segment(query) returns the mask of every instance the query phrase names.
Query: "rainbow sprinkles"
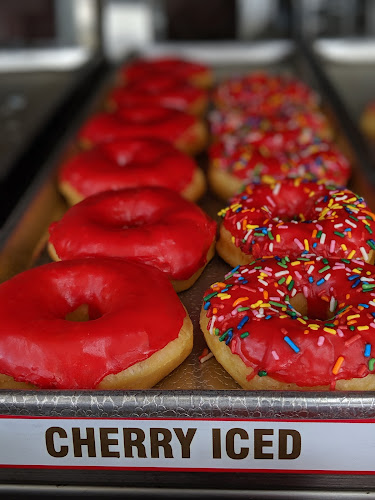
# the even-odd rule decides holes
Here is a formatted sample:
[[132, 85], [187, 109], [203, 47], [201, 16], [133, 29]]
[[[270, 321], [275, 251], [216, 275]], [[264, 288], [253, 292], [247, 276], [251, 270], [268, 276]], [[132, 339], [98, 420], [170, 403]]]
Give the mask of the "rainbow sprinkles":
[[373, 264], [375, 255], [375, 215], [368, 208], [362, 197], [345, 188], [333, 188], [320, 181], [304, 181], [300, 179], [288, 179], [268, 185], [249, 184], [244, 191], [233, 198], [231, 204], [219, 212], [223, 218], [218, 245], [218, 253], [232, 265], [237, 264], [236, 257], [231, 259], [230, 250], [225, 251], [224, 245], [231, 245], [239, 248], [249, 259], [275, 255], [288, 255], [292, 258], [303, 252], [312, 252], [322, 256], [349, 259], [357, 258]]
[[[205, 294], [201, 320], [201, 325], [208, 344], [216, 357], [240, 384], [245, 388], [371, 389], [375, 388], [375, 378], [372, 374], [375, 367], [375, 354], [372, 347], [375, 341], [375, 272], [373, 267], [360, 260], [328, 259], [305, 252], [296, 258], [272, 256], [257, 260], [246, 266], [238, 266], [225, 276], [224, 281], [214, 283]], [[241, 365], [234, 369], [232, 363]]]

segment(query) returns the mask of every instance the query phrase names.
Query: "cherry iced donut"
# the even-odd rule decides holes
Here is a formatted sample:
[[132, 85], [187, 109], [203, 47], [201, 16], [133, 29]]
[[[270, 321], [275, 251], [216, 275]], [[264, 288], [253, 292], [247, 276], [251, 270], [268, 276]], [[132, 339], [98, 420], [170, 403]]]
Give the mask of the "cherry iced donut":
[[196, 62], [190, 61], [175, 57], [156, 57], [152, 59], [138, 59], [131, 63], [123, 66], [120, 71], [121, 79], [126, 82], [138, 82], [144, 80], [152, 80], [156, 77], [169, 75], [173, 77], [177, 77], [193, 85], [204, 88], [210, 87], [213, 82], [213, 75], [211, 69], [204, 65]]
[[259, 113], [249, 113], [245, 110], [219, 109], [212, 111], [209, 115], [210, 130], [214, 138], [223, 138], [223, 136], [235, 134], [238, 137], [245, 140], [252, 137], [252, 134], [257, 133], [260, 142], [262, 136], [258, 134], [264, 134], [265, 139], [270, 132], [281, 132], [293, 130], [299, 130], [310, 129], [318, 137], [325, 140], [332, 140], [333, 136], [333, 130], [325, 115], [317, 110], [288, 108], [269, 115], [263, 115]]
[[257, 260], [246, 266], [234, 268], [222, 282], [215, 283], [206, 291], [201, 316], [201, 327], [209, 347], [219, 362], [244, 389], [299, 390], [375, 390], [375, 361], [372, 350], [375, 338], [375, 303], [373, 299], [375, 284], [374, 267], [357, 260], [337, 259], [328, 259], [311, 255], [288, 259], [273, 258]]
[[293, 153], [283, 152], [271, 152], [264, 148], [256, 148], [246, 143], [238, 144], [232, 151], [222, 142], [218, 142], [212, 145], [209, 152], [210, 160], [208, 174], [210, 184], [214, 192], [223, 199], [227, 199], [233, 196], [243, 189], [244, 184], [257, 182], [270, 183], [288, 178], [303, 178], [309, 180], [323, 179], [338, 186], [346, 185], [351, 173], [350, 162], [334, 144], [320, 141], [303, 147]]
[[154, 266], [164, 272], [171, 281], [176, 291], [182, 291], [191, 286], [200, 275], [208, 262], [214, 256], [216, 229], [216, 223], [196, 205], [184, 199], [177, 193], [168, 189], [159, 187], [141, 187], [139, 188], [105, 192], [90, 197], [69, 209], [60, 221], [52, 224], [49, 229], [49, 252], [54, 260], [66, 260], [84, 257], [110, 257], [127, 258]]
[[[165, 275], [158, 270], [147, 265], [115, 259], [90, 258], [47, 264], [24, 272], [0, 285], [2, 323], [0, 339], [0, 388], [11, 388], [76, 389], [135, 389], [151, 387], [180, 364], [190, 352], [192, 347], [192, 324], [183, 306]], [[22, 315], [19, 307], [22, 302]]]
[[140, 137], [149, 137], [167, 141], [183, 152], [193, 155], [202, 151], [207, 143], [207, 129], [201, 120], [187, 113], [174, 109], [158, 106], [143, 106], [128, 106], [119, 108], [115, 113], [97, 113], [87, 120], [78, 134], [79, 143], [86, 149], [98, 143], [107, 142], [114, 139], [128, 139]]
[[263, 72], [256, 72], [242, 77], [235, 77], [223, 82], [216, 87], [213, 98], [217, 108], [233, 108], [244, 109], [248, 112], [253, 112], [263, 114], [271, 114], [291, 106], [295, 107], [312, 108], [316, 108], [319, 103], [319, 99], [316, 93], [311, 88], [301, 81], [287, 75], [274, 75]]
[[274, 130], [276, 129], [264, 130], [257, 129], [251, 130], [246, 130], [246, 134], [236, 133], [223, 135], [219, 140], [213, 143], [210, 152], [210, 158], [214, 158], [221, 155], [229, 155], [236, 151], [237, 148], [244, 145], [259, 149], [266, 154], [279, 153], [286, 153], [291, 154], [307, 146], [321, 141], [321, 138], [310, 128], [293, 128], [295, 129]]
[[174, 148], [171, 144], [157, 139], [141, 138], [128, 138], [115, 140], [97, 145], [90, 150], [80, 152], [65, 162], [59, 170], [59, 183], [60, 189], [70, 204], [76, 203], [89, 196], [103, 191], [142, 186], [163, 186], [178, 192], [184, 197], [193, 201], [197, 200], [203, 193], [205, 189], [205, 182], [204, 175], [192, 158]]
[[372, 264], [375, 256], [375, 241], [372, 236], [375, 229], [375, 215], [370, 211], [362, 198], [347, 189], [333, 188], [316, 181], [301, 181], [301, 179], [289, 179], [270, 185], [249, 184], [244, 191], [231, 199], [231, 204], [219, 213], [223, 217], [217, 248], [218, 253], [231, 265], [246, 264], [257, 258], [276, 255], [281, 257], [287, 255], [292, 259], [302, 253], [312, 252], [325, 257], [351, 259], [360, 258]]
[[109, 93], [107, 101], [110, 108], [115, 109], [124, 106], [149, 106], [160, 105], [169, 108], [177, 109], [195, 115], [202, 115], [206, 110], [208, 103], [208, 95], [206, 91], [202, 89], [188, 84], [184, 81], [178, 78], [174, 78], [169, 75], [156, 75], [151, 79], [147, 79], [131, 83], [121, 87], [116, 87]]

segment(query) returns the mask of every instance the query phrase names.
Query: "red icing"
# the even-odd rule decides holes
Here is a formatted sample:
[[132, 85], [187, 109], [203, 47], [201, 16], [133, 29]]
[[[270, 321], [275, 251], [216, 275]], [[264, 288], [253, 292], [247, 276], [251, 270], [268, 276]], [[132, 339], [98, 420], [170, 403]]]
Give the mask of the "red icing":
[[233, 198], [231, 206], [222, 211], [224, 227], [235, 237], [234, 243], [245, 253], [258, 257], [277, 255], [282, 256], [286, 254], [293, 257], [306, 250], [325, 256], [344, 258], [362, 258], [369, 254], [375, 244], [371, 242], [375, 228], [375, 215], [369, 211], [363, 199], [346, 189], [332, 189], [316, 182], [303, 182], [299, 179], [293, 180], [289, 179], [272, 185], [248, 185], [245, 191]]
[[207, 93], [203, 90], [187, 84], [184, 80], [179, 79], [167, 74], [168, 75], [155, 75], [150, 79], [139, 81], [115, 88], [109, 93], [109, 101], [114, 103], [118, 106], [152, 106], [159, 105], [180, 110], [189, 112], [191, 108], [198, 101], [207, 99]]
[[302, 129], [297, 128], [277, 131], [275, 130], [271, 130], [263, 131], [259, 129], [255, 129], [248, 131], [243, 137], [239, 134], [228, 134], [223, 136], [221, 140], [227, 152], [231, 152], [237, 147], [243, 144], [251, 145], [257, 148], [261, 148], [268, 153], [273, 152], [277, 153], [280, 152], [294, 152], [299, 149], [314, 142], [319, 141], [319, 137], [315, 134], [313, 130], [308, 128]]
[[169, 279], [186, 280], [206, 263], [206, 255], [216, 235], [216, 223], [207, 216], [198, 206], [182, 198], [176, 193], [164, 188], [150, 187], [141, 188], [102, 193], [88, 198], [70, 209], [59, 222], [53, 223], [50, 227], [50, 241], [54, 246], [58, 256], [63, 260], [91, 256], [101, 256], [129, 258], [154, 266], [167, 274]]
[[160, 106], [128, 106], [120, 108], [116, 113], [99, 113], [95, 114], [84, 124], [79, 133], [79, 139], [95, 144], [115, 139], [126, 139], [142, 137], [147, 137], [160, 139], [174, 143], [180, 139], [189, 129], [198, 123], [197, 119], [191, 115], [181, 111]]
[[[260, 370], [265, 370], [268, 375], [282, 382], [295, 383], [300, 386], [334, 385], [338, 379], [362, 378], [370, 373], [369, 361], [373, 355], [375, 330], [372, 314], [375, 314], [374, 289], [375, 280], [374, 267], [359, 261], [352, 261], [348, 264], [338, 260], [322, 261], [322, 257], [307, 255], [307, 261], [293, 261], [293, 265], [284, 260], [280, 262], [273, 258], [256, 261], [253, 265], [241, 267], [221, 283], [214, 284], [205, 294], [218, 293], [206, 300], [207, 316], [211, 318], [209, 328], [212, 333], [228, 343], [233, 353], [239, 356], [247, 366], [254, 368], [256, 377]], [[293, 309], [289, 301], [297, 293], [305, 294], [308, 304], [308, 317], [303, 317]], [[331, 318], [325, 319], [321, 312], [329, 309]], [[285, 337], [291, 340], [298, 352], [287, 343]], [[370, 344], [370, 355], [366, 348], [366, 344]], [[250, 334], [245, 338], [240, 337], [246, 332]], [[288, 276], [293, 280], [287, 285]], [[313, 280], [313, 285], [308, 281], [309, 277]], [[321, 284], [316, 284], [326, 277]], [[279, 283], [282, 278], [287, 279]]]
[[228, 107], [246, 109], [247, 112], [252, 112], [264, 114], [269, 114], [289, 106], [316, 107], [318, 103], [318, 98], [316, 93], [312, 89], [302, 82], [289, 76], [281, 75], [272, 75], [262, 72], [255, 72], [243, 77], [230, 79], [219, 85], [214, 94], [214, 100], [217, 107], [224, 108]]
[[325, 179], [333, 182], [337, 185], [345, 185], [350, 177], [350, 164], [346, 158], [333, 144], [325, 142], [319, 142], [302, 147], [297, 151], [290, 153], [286, 151], [277, 151], [271, 152], [263, 147], [257, 148], [244, 142], [236, 145], [231, 149], [226, 142], [216, 142], [211, 147], [209, 153], [212, 166], [225, 171], [245, 182], [266, 181], [266, 176], [271, 180], [282, 180], [288, 177], [302, 177], [310, 180], [317, 179]]
[[259, 112], [251, 114], [243, 110], [214, 110], [210, 115], [211, 134], [220, 136], [234, 133], [237, 137], [245, 139], [253, 130], [261, 133], [276, 132], [282, 132], [292, 130], [309, 129], [313, 131], [316, 135], [325, 137], [329, 134], [330, 128], [325, 115], [315, 110], [290, 108], [268, 115], [261, 115]]
[[174, 57], [160, 57], [162, 58], [146, 59], [139, 59], [134, 62], [123, 67], [121, 72], [124, 79], [129, 82], [138, 81], [142, 79], [152, 79], [156, 76], [163, 75], [172, 75], [185, 80], [190, 80], [194, 81], [194, 77], [196, 77], [209, 72], [209, 69], [205, 66], [196, 62], [188, 61]]
[[160, 185], [181, 192], [191, 183], [195, 171], [197, 167], [195, 162], [187, 155], [179, 151], [167, 142], [156, 139], [140, 138], [121, 139], [97, 145], [93, 149], [79, 153], [65, 163], [60, 171], [60, 181], [69, 183], [73, 188], [85, 197], [103, 191], [120, 189], [126, 187], [135, 187], [145, 185]]
[[[0, 286], [1, 333], [0, 338], [0, 372], [12, 376], [18, 381], [30, 382], [42, 388], [75, 389], [92, 389], [108, 374], [117, 373], [149, 357], [177, 337], [187, 314], [168, 280], [159, 270], [145, 265], [112, 259], [95, 258], [47, 264], [21, 273]], [[90, 317], [97, 318], [87, 322], [74, 322], [65, 320], [66, 315], [82, 304], [88, 304]]]

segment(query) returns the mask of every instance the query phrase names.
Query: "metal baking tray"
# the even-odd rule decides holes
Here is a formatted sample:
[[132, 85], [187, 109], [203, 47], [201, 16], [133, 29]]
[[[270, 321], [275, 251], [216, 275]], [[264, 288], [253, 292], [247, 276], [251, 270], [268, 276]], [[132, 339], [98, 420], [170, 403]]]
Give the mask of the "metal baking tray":
[[[199, 326], [199, 317], [204, 289], [230, 269], [217, 255], [208, 266], [199, 280], [191, 289], [179, 295], [187, 308], [194, 325], [194, 351], [183, 364], [154, 388], [146, 391], [0, 391], [0, 415], [50, 417], [192, 419], [250, 419], [355, 420], [375, 418], [375, 392], [333, 392], [325, 393], [309, 392], [243, 391], [213, 358], [202, 364], [197, 360], [205, 345]], [[177, 472], [94, 470], [0, 469], [0, 491], [9, 492], [19, 484], [35, 485], [36, 491], [42, 493], [42, 485], [50, 495], [54, 484], [70, 485], [77, 492], [87, 490], [87, 486], [119, 486], [133, 496], [142, 496], [146, 491], [164, 491], [164, 497], [182, 495], [181, 488], [189, 488], [190, 495], [203, 498], [220, 497], [231, 490], [231, 496], [248, 497], [250, 489], [254, 498], [264, 498], [265, 488], [272, 498], [286, 498], [286, 492], [293, 490], [293, 498], [321, 498], [321, 493], [336, 490], [352, 499], [361, 497], [361, 492], [375, 487], [375, 477], [371, 475], [315, 475], [268, 473]], [[43, 248], [49, 222], [62, 214], [66, 207], [56, 190], [55, 177], [57, 167], [71, 145], [77, 130], [85, 117], [96, 108], [114, 77], [112, 72], [97, 92], [96, 97], [78, 111], [69, 130], [61, 139], [54, 152], [9, 218], [0, 237], [0, 281], [4, 280], [33, 265], [39, 265], [49, 260]], [[212, 58], [219, 77], [229, 76], [260, 68], [296, 74], [317, 89], [323, 97], [323, 106], [337, 130], [337, 138], [353, 161], [354, 171], [351, 186], [366, 197], [375, 209], [375, 185], [370, 166], [351, 141], [350, 132], [353, 123], [307, 47], [299, 46], [280, 53], [280, 41], [267, 42], [267, 54], [272, 48], [280, 56], [267, 61], [260, 61], [261, 45], [255, 50], [246, 50], [247, 46], [232, 47], [231, 51], [227, 50], [225, 64], [219, 64], [220, 48], [212, 48]], [[200, 202], [201, 207], [217, 219], [217, 212], [224, 204], [208, 192]], [[199, 46], [193, 46], [180, 53], [201, 60]], [[204, 168], [206, 160], [204, 154], [199, 160]], [[179, 50], [172, 46], [171, 50], [175, 53]], [[206, 48], [206, 62], [210, 58]]]

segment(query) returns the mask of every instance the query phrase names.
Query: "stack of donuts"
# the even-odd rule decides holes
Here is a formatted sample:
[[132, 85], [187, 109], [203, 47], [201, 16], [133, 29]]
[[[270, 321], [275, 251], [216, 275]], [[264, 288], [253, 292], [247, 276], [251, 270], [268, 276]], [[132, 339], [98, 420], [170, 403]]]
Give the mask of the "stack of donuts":
[[288, 76], [254, 73], [244, 77], [231, 79], [219, 85], [214, 94], [216, 108], [211, 117], [213, 143], [209, 152], [210, 159], [209, 176], [212, 188], [218, 196], [230, 200], [219, 214], [223, 218], [217, 248], [219, 255], [234, 268], [205, 292], [201, 315], [201, 326], [208, 345], [216, 358], [244, 389], [330, 390], [335, 389], [373, 390], [375, 386], [375, 356], [372, 351], [375, 335], [375, 238], [375, 217], [363, 199], [345, 187], [350, 175], [349, 162], [333, 142], [334, 133], [324, 115], [318, 108], [319, 100], [315, 92], [303, 83]]
[[[176, 292], [192, 287], [215, 252], [216, 223], [194, 203], [205, 191], [205, 178], [192, 155], [199, 153], [207, 144], [207, 131], [202, 117], [208, 102], [207, 88], [212, 82], [212, 72], [204, 65], [176, 59], [140, 60], [121, 68], [116, 86], [107, 93], [104, 109], [89, 117], [78, 133], [76, 153], [65, 161], [59, 171], [59, 188], [70, 206], [63, 218], [49, 227], [48, 251], [54, 262], [22, 273], [0, 286], [2, 321], [0, 340], [0, 388], [103, 389], [139, 389], [151, 387], [178, 366], [191, 352], [193, 340], [192, 323]], [[21, 302], [24, 314], [17, 314]]]

